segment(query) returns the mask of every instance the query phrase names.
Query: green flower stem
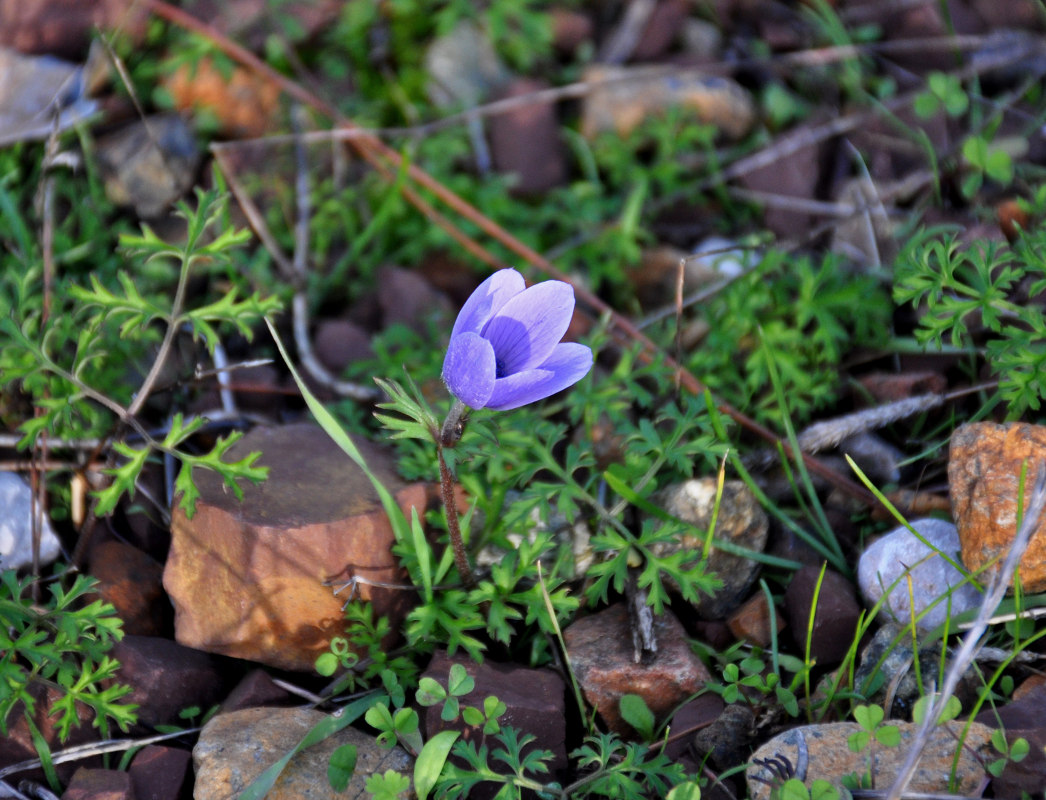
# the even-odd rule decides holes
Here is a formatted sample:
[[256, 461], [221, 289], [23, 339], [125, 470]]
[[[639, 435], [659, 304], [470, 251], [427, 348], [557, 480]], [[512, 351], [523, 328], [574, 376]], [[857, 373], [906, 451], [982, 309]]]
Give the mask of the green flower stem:
[[449, 537], [457, 569], [466, 588], [470, 588], [476, 584], [469, 562], [462, 535], [454, 497], [453, 477], [448, 466], [443, 452], [445, 447], [453, 447], [460, 438], [468, 409], [462, 401], [455, 401], [442, 427], [437, 447], [441, 481], [441, 496], [445, 511]]

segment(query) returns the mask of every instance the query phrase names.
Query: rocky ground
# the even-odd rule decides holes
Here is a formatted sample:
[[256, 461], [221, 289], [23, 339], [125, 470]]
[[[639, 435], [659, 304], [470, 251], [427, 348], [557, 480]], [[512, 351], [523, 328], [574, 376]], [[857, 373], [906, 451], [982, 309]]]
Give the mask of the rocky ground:
[[[422, 659], [423, 674], [445, 684], [455, 663], [474, 680], [477, 699], [494, 695], [507, 706], [500, 722], [535, 736], [564, 785], [578, 778], [570, 753], [580, 744], [584, 713], [627, 740], [642, 736], [622, 714], [621, 697], [637, 694], [659, 723], [671, 719], [663, 753], [704, 779], [706, 796], [763, 800], [787, 777], [834, 780], [867, 767], [867, 752], [850, 748], [861, 722], [788, 713], [783, 695], [755, 679], [731, 697], [715, 652], [786, 652], [816, 664], [810, 694], [824, 692], [847, 671], [884, 676], [865, 699], [897, 721], [901, 745], [876, 750], [874, 788], [889, 788], [916, 735], [911, 709], [946, 654], [930, 647], [914, 650], [904, 626], [917, 616], [916, 636], [928, 636], [952, 617], [981, 608], [983, 594], [963, 577], [1007, 556], [1046, 454], [1046, 434], [1031, 411], [1019, 422], [997, 408], [972, 421], [971, 406], [951, 397], [984, 376], [959, 375], [956, 353], [856, 355], [847, 367], [857, 400], [837, 404], [832, 431], [802, 430], [828, 523], [844, 545], [852, 576], [824, 567], [824, 556], [764, 507], [790, 494], [785, 476], [751, 461], [763, 498], [730, 472], [718, 498], [714, 473], [661, 488], [656, 506], [693, 527], [677, 547], [699, 553], [714, 515], [717, 539], [794, 565], [771, 592], [764, 564], [724, 547], [711, 548], [708, 565], [724, 585], [695, 603], [677, 599], [648, 623], [657, 649], [636, 644], [637, 614], [624, 591], [582, 609], [561, 633], [565, 650], [537, 669], [512, 660], [494, 642], [483, 664], [440, 647]], [[211, 799], [236, 796], [334, 710], [313, 665], [344, 630], [343, 606], [351, 594], [391, 621], [390, 652], [401, 645], [396, 630], [419, 599], [393, 549], [394, 532], [369, 479], [305, 413], [296, 386], [280, 363], [269, 359], [208, 383], [182, 405], [191, 413], [212, 411], [221, 432], [245, 431], [227, 458], [259, 452], [269, 477], [236, 497], [216, 474], [198, 470], [195, 514], [171, 502], [171, 475], [158, 460], [143, 471], [136, 494], [107, 516], [57, 518], [41, 531], [39, 561], [67, 560], [98, 580], [97, 594], [116, 608], [125, 636], [111, 650], [138, 716], [124, 743], [103, 757], [89, 708], [64, 742], [50, 709], [59, 693], [45, 682], [34, 684], [36, 708], [9, 708], [7, 736], [0, 742], [0, 796], [47, 797], [36, 741], [50, 746], [63, 798]], [[690, 113], [717, 130], [720, 147], [765, 129], [766, 144], [724, 165], [717, 179], [732, 199], [759, 204], [758, 230], [866, 265], [890, 262], [905, 215], [958, 224], [962, 243], [1013, 241], [1014, 223], [1037, 225], [1015, 202], [1034, 192], [1034, 181], [994, 184], [970, 202], [951, 176], [930, 202], [935, 175], [895, 131], [897, 119], [921, 131], [933, 153], [954, 155], [967, 130], [942, 110], [920, 118], [910, 100], [932, 71], [978, 76], [1002, 107], [995, 141], [1019, 142], [1015, 159], [1037, 168], [1046, 156], [1041, 105], [1023, 83], [1046, 74], [1042, 8], [1022, 0], [832, 4], [849, 26], [879, 25], [878, 69], [899, 87], [876, 108], [827, 103], [790, 128], [765, 119], [755, 91], [774, 81], [773, 70], [835, 69], [843, 55], [831, 46], [811, 47], [792, 3], [667, 1], [568, 5], [554, 9], [556, 52], [600, 54], [575, 91], [508, 70], [474, 29], [462, 26], [425, 46], [427, 69], [447, 109], [505, 100], [508, 112], [490, 116], [481, 132], [487, 170], [516, 176], [515, 192], [539, 198], [576, 178], [577, 163], [559, 129], [572, 113], [581, 142], [611, 130], [624, 137], [651, 114]], [[299, 70], [282, 82], [252, 60], [279, 31], [262, 2], [168, 4], [26, 0], [0, 6], [0, 145], [12, 147], [88, 117], [95, 163], [112, 203], [163, 233], [179, 230], [168, 210], [218, 164], [234, 199], [234, 214], [276, 262], [290, 260], [291, 243], [272, 241], [265, 222], [295, 177], [279, 134], [300, 131], [286, 98], [307, 106], [341, 89], [333, 82], [316, 86]], [[997, 705], [934, 730], [908, 791], [998, 797], [1040, 796], [1046, 767], [1041, 642], [987, 653], [961, 674], [955, 693], [969, 709], [984, 678], [1004, 660], [1017, 687]], [[372, 357], [375, 334], [435, 314], [446, 327], [482, 276], [445, 251], [416, 264], [387, 264], [351, 310], [315, 306], [307, 347], [296, 352], [316, 393], [332, 405], [356, 394], [369, 414], [373, 397], [341, 377], [353, 363]], [[746, 259], [704, 216], [669, 207], [628, 278], [635, 315], [673, 304], [678, 276], [689, 293], [722, 268], [691, 259], [683, 276], [677, 265], [701, 244]], [[174, 27], [201, 23], [220, 58], [155, 76], [171, 107], [163, 112], [122, 90], [94, 35], [118, 27], [143, 48], [159, 19]], [[348, 742], [358, 749], [349, 796], [362, 796], [369, 775], [413, 769], [406, 750], [384, 748], [363, 724], [337, 731], [292, 759], [268, 797], [334, 797], [327, 772], [331, 754]], [[30, 483], [15, 446], [19, 404], [8, 395], [1, 410], [10, 429], [0, 486], [4, 565], [31, 571]], [[406, 513], [439, 508], [437, 483], [403, 478], [389, 443], [358, 441], [367, 462]], [[884, 427], [918, 414], [953, 414], [950, 444], [931, 464], [912, 468], [906, 433]], [[1038, 527], [1020, 563], [1028, 608], [1046, 588], [1046, 532]], [[581, 588], [592, 557], [585, 524], [563, 518], [552, 532], [570, 542]], [[911, 520], [916, 537], [851, 478], [841, 455], [848, 454]], [[340, 2], [289, 3], [307, 39], [333, 20]], [[569, 338], [587, 333], [612, 301], [582, 288]], [[993, 731], [1030, 742], [1029, 755], [991, 774]], [[451, 725], [433, 707], [419, 708], [426, 741]], [[92, 452], [77, 473], [100, 476], [105, 458]], [[480, 573], [501, 561], [504, 551], [474, 553]], [[337, 171], [339, 155], [313, 155], [316, 171]], [[203, 117], [214, 139], [206, 152], [194, 127]], [[56, 119], [43, 112], [60, 92], [70, 93]], [[886, 410], [887, 422], [868, 423], [860, 409]], [[142, 418], [162, 420], [177, 408], [146, 408]], [[752, 453], [776, 443], [751, 436]], [[854, 149], [864, 153], [861, 170], [851, 169]], [[587, 711], [580, 711], [568, 664]], [[1017, 477], [1029, 463], [1024, 495]], [[17, 648], [0, 639], [0, 657]], [[882, 609], [869, 627], [867, 609]]]

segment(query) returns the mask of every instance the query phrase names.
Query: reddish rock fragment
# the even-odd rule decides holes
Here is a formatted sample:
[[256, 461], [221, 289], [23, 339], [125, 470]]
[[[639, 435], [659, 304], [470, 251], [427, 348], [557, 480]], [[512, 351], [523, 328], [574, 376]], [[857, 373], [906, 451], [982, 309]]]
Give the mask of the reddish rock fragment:
[[689, 11], [688, 4], [685, 0], [660, 0], [654, 7], [640, 36], [631, 53], [630, 60], [639, 62], [655, 60], [662, 56], [680, 36]]
[[89, 45], [99, 29], [106, 30], [119, 26], [122, 33], [136, 39], [143, 33], [148, 14], [146, 5], [130, 0], [20, 0], [0, 3], [0, 46], [14, 48], [24, 53], [57, 55], [69, 58], [82, 58], [86, 53]]
[[[950, 447], [948, 473], [953, 512], [960, 539], [962, 561], [968, 569], [976, 572], [995, 560], [1004, 560], [1016, 535], [1017, 525], [1018, 490], [1022, 464], [1027, 463], [1023, 508], [1027, 508], [1032, 489], [1039, 473], [1046, 463], [1046, 427], [1022, 423], [997, 424], [984, 422], [963, 425], [953, 433]], [[1025, 592], [1036, 593], [1046, 589], [1046, 517], [1039, 521], [1019, 565], [1019, 572]]]
[[550, 12], [552, 31], [552, 40], [553, 46], [558, 52], [566, 54], [572, 53], [584, 42], [591, 41], [594, 29], [594, 24], [589, 16], [581, 12], [566, 8], [554, 8]]
[[[765, 594], [760, 591], [755, 594], [730, 616], [727, 623], [731, 631], [736, 638], [745, 640], [764, 648], [770, 647], [771, 641], [771, 625], [770, 608]], [[775, 628], [779, 634], [785, 628], [785, 623], [780, 613], [774, 613]]]
[[91, 769], [80, 767], [74, 774], [72, 780], [62, 795], [62, 800], [137, 800], [130, 775], [126, 772], [107, 769]]
[[[832, 666], [842, 661], [854, 641], [860, 612], [853, 585], [841, 575], [831, 570], [826, 570], [818, 594], [810, 644], [811, 658], [820, 666]], [[793, 637], [801, 652], [805, 652], [810, 618], [821, 567], [805, 566], [796, 572], [786, 591], [785, 598], [786, 612]]]
[[424, 335], [429, 330], [424, 322], [435, 314], [449, 314], [450, 304], [446, 297], [436, 289], [416, 271], [399, 267], [385, 266], [378, 271], [378, 302], [382, 311], [383, 326], [387, 327], [394, 324], [402, 324]]
[[[551, 751], [554, 757], [549, 766], [553, 774], [561, 772], [568, 766], [566, 746], [565, 685], [559, 674], [547, 669], [531, 669], [509, 664], [499, 664], [488, 661], [478, 664], [464, 656], [450, 656], [442, 650], [435, 653], [424, 674], [446, 687], [451, 666], [459, 663], [475, 681], [475, 690], [460, 699], [462, 705], [482, 708], [485, 697], [495, 696], [507, 706], [506, 712], [498, 721], [503, 726], [507, 725], [537, 737], [531, 747]], [[476, 733], [474, 729], [467, 729], [461, 718], [448, 724], [440, 718], [441, 704], [423, 709], [423, 725], [427, 739], [444, 729], [465, 730], [464, 739], [468, 740]]]
[[612, 731], [628, 736], [635, 734], [620, 715], [619, 703], [622, 696], [629, 693], [639, 695], [658, 719], [662, 718], [689, 696], [699, 691], [712, 678], [703, 664], [690, 649], [683, 627], [670, 611], [654, 617], [654, 629], [658, 646], [656, 654], [645, 663], [634, 663], [631, 631], [626, 605], [619, 603], [595, 614], [579, 619], [563, 631], [571, 663], [586, 700], [596, 709]]
[[242, 709], [285, 704], [289, 700], [293, 699], [291, 694], [277, 685], [266, 671], [262, 669], [253, 669], [242, 679], [222, 703], [221, 712], [224, 713]]
[[129, 773], [134, 790], [135, 800], [178, 800], [184, 796], [191, 773], [190, 767], [191, 755], [189, 751], [171, 747], [156, 745], [147, 745], [135, 756], [129, 768]]
[[[525, 195], [543, 193], [563, 183], [567, 175], [566, 151], [559, 134], [559, 127], [554, 105], [548, 101], [515, 106], [511, 110], [490, 116], [487, 127], [490, 143], [492, 160], [496, 171], [514, 176], [513, 191]], [[507, 99], [527, 96], [548, 88], [547, 84], [528, 79], [517, 79], [495, 99]]]
[[223, 680], [213, 658], [206, 653], [186, 647], [165, 638], [128, 635], [113, 646], [112, 655], [121, 665], [117, 673], [117, 681], [132, 686], [132, 691], [121, 702], [137, 704], [138, 729], [151, 731], [156, 725], [183, 723], [178, 714], [187, 707], [195, 706], [205, 710], [222, 696]]
[[[344, 633], [343, 597], [334, 595], [326, 580], [359, 578], [357, 595], [373, 604], [376, 616], [389, 616], [394, 631], [415, 599], [412, 592], [374, 584], [402, 584], [406, 579], [390, 549], [395, 537], [372, 485], [359, 468], [320, 428], [305, 423], [274, 428], [256, 428], [232, 447], [228, 460], [244, 458], [252, 451], [262, 451], [258, 463], [271, 469], [266, 483], [245, 486], [242, 504], [214, 473], [200, 471], [196, 478], [201, 495], [191, 521], [179, 506], [173, 514], [171, 551], [164, 571], [164, 584], [174, 605], [176, 638], [180, 643], [202, 650], [252, 660], [285, 669], [312, 671], [316, 656], [327, 650], [332, 637]], [[412, 507], [424, 511], [431, 491], [424, 483], [407, 486], [396, 476], [387, 452], [359, 438], [356, 446], [408, 516]]]
[[[746, 173], [740, 180], [746, 189], [781, 198], [793, 199], [797, 201], [817, 199], [817, 189], [821, 174], [824, 147], [819, 142], [801, 147], [789, 155]], [[814, 221], [811, 215], [803, 211], [776, 205], [764, 209], [764, 225], [781, 237], [804, 237]]]
[[862, 377], [859, 382], [864, 389], [879, 403], [886, 403], [924, 394], [942, 394], [947, 388], [947, 380], [941, 373], [928, 371], [898, 373], [872, 373]]
[[158, 636], [166, 633], [170, 620], [170, 608], [162, 587], [163, 566], [135, 547], [116, 540], [101, 541], [92, 547], [88, 561], [88, 573], [100, 582], [96, 590], [106, 602], [112, 603], [123, 624], [123, 630], [127, 635]]
[[340, 374], [346, 367], [355, 362], [373, 357], [370, 336], [359, 326], [348, 320], [335, 319], [319, 322], [314, 337], [314, 345], [316, 356], [324, 367], [335, 374]]

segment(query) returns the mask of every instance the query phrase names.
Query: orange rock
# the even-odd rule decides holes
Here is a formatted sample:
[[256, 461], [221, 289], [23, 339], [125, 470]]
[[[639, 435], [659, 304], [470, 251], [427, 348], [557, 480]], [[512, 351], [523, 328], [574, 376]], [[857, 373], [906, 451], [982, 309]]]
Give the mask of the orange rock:
[[[1027, 507], [1036, 476], [1046, 461], [1046, 427], [1022, 423], [973, 423], [962, 426], [952, 434], [948, 471], [953, 513], [960, 537], [962, 560], [968, 569], [977, 571], [997, 558], [1000, 563], [1005, 558], [1016, 534], [1017, 522], [1018, 488], [1022, 464], [1027, 461], [1023, 508]], [[1019, 571], [1024, 590], [1028, 592], [1046, 591], [1046, 521], [1041, 519], [1020, 562]]]
[[[728, 618], [727, 624], [734, 636], [739, 639], [744, 639], [765, 649], [771, 645], [770, 608], [764, 592], [757, 592]], [[784, 629], [785, 623], [779, 610], [774, 616], [778, 634]]]
[[601, 65], [588, 68], [583, 78], [591, 85], [583, 106], [581, 128], [585, 138], [593, 138], [603, 131], [614, 131], [625, 137], [651, 115], [662, 114], [677, 107], [693, 114], [699, 122], [715, 126], [727, 139], [736, 140], [746, 135], [756, 120], [755, 102], [744, 88], [728, 78], [708, 75], [696, 70], [682, 69], [667, 72], [660, 66], [622, 67]]
[[274, 129], [278, 111], [279, 89], [274, 83], [266, 81], [242, 68], [235, 68], [231, 72], [220, 70], [207, 58], [194, 65], [182, 65], [164, 82], [177, 108], [184, 111], [206, 111], [216, 116], [223, 134], [236, 138], [248, 138], [260, 136]]
[[[327, 649], [332, 637], [344, 634], [343, 595], [335, 596], [326, 581], [357, 578], [358, 595], [374, 605], [376, 616], [388, 616], [394, 631], [415, 600], [414, 592], [375, 584], [403, 585], [407, 580], [390, 550], [394, 540], [391, 526], [368, 479], [322, 430], [306, 423], [272, 428], [255, 428], [231, 449], [231, 460], [261, 450], [260, 464], [270, 467], [269, 480], [258, 486], [244, 486], [243, 502], [238, 501], [214, 473], [200, 471], [195, 477], [202, 495], [192, 520], [179, 508], [172, 519], [172, 541], [163, 581], [175, 609], [176, 641], [187, 646], [292, 670], [311, 671], [316, 657]], [[409, 517], [412, 505], [422, 513], [432, 492], [423, 484], [405, 485], [393, 474], [386, 451], [368, 442], [356, 440], [361, 452]]]

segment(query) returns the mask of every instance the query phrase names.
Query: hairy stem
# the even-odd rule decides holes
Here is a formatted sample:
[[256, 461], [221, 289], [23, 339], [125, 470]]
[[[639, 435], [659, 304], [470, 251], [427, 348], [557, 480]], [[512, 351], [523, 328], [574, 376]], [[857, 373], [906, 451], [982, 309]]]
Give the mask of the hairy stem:
[[445, 511], [450, 541], [456, 566], [466, 588], [471, 588], [475, 582], [464, 545], [454, 498], [454, 488], [452, 476], [443, 453], [443, 447], [441, 443], [437, 448], [441, 480], [441, 496]]

